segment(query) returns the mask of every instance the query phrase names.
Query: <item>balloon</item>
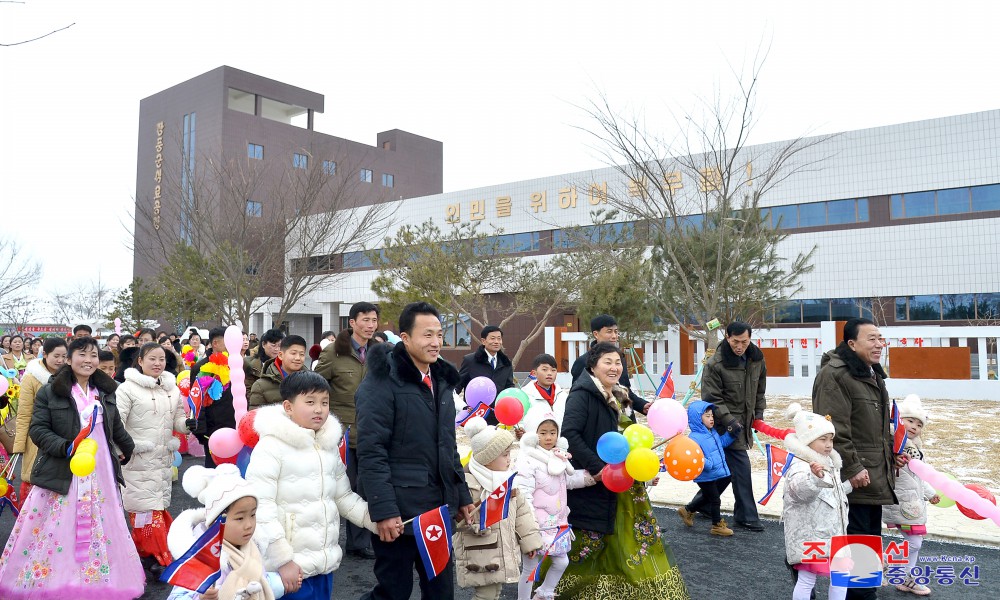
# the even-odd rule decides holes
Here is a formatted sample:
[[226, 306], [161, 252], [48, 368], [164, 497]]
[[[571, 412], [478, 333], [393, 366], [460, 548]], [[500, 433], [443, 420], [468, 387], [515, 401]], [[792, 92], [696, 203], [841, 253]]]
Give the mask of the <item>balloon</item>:
[[98, 444], [94, 439], [90, 438], [86, 438], [82, 440], [77, 448], [76, 453], [89, 454], [93, 456], [97, 454], [98, 448]]
[[122, 329], [122, 322], [121, 318], [117, 317], [114, 320], [115, 332], [117, 335], [121, 335]]
[[173, 458], [172, 467], [177, 468], [181, 466], [183, 460], [181, 455], [178, 451], [174, 451]]
[[228, 352], [228, 364], [230, 371], [230, 389], [233, 401], [235, 419], [238, 424], [247, 411], [247, 392], [245, 382], [245, 374], [243, 368], [243, 358], [241, 353], [243, 342], [243, 335], [241, 327], [231, 324], [226, 330], [224, 337], [225, 346]]
[[629, 426], [625, 429], [623, 434], [629, 445], [630, 450], [635, 450], [641, 448], [648, 449], [652, 447], [654, 440], [653, 432], [647, 427], [641, 424], [634, 424]]
[[618, 432], [612, 431], [604, 434], [600, 437], [597, 443], [597, 451], [601, 460], [608, 464], [614, 464], [623, 463], [627, 457], [630, 451], [628, 442], [624, 436]]
[[467, 467], [469, 463], [472, 456], [472, 452], [470, 449], [469, 451], [465, 456], [461, 457], [461, 463], [463, 468]]
[[505, 396], [497, 399], [494, 409], [497, 419], [501, 424], [511, 426], [516, 425], [524, 417], [524, 408], [522, 404], [516, 397], [510, 396]]
[[239, 437], [243, 444], [251, 449], [255, 447], [259, 441], [259, 435], [256, 431], [254, 425], [255, 419], [258, 411], [254, 410], [246, 413], [239, 421], [238, 426]]
[[500, 392], [497, 396], [498, 400], [505, 397], [512, 397], [518, 400], [522, 406], [525, 413], [531, 408], [531, 401], [526, 392], [519, 388], [513, 387], [512, 388], [508, 388]]
[[247, 468], [249, 464], [252, 450], [252, 448], [244, 446], [237, 455], [236, 464], [240, 471], [241, 476], [245, 477]]
[[219, 429], [212, 434], [209, 439], [209, 448], [214, 458], [229, 458], [235, 456], [243, 446], [243, 444], [236, 430], [228, 427]]
[[[915, 475], [936, 489], [945, 493], [959, 505], [960, 509], [964, 508], [976, 516], [988, 518], [1000, 526], [1000, 509], [992, 498], [992, 493], [988, 498], [980, 495], [979, 490], [973, 490], [956, 481], [950, 479], [919, 459], [910, 459], [907, 465]], [[969, 513], [962, 511], [967, 516], [974, 518]]]
[[471, 411], [466, 409], [461, 410], [456, 416], [455, 422], [457, 426], [461, 421], [463, 421], [469, 415]]
[[0, 476], [0, 497], [5, 496], [8, 490], [9, 486], [8, 481], [4, 478]]
[[679, 401], [667, 398], [658, 400], [651, 405], [648, 411], [647, 420], [649, 427], [658, 435], [664, 438], [669, 439], [683, 432], [687, 424], [687, 412]]
[[465, 401], [467, 406], [474, 408], [481, 404], [492, 405], [496, 397], [496, 385], [492, 380], [484, 376], [480, 376], [472, 379], [465, 389]]
[[[936, 490], [938, 496], [940, 500], [937, 505], [933, 504], [929, 506], [934, 506], [938, 508], [948, 508], [953, 506], [956, 504], [955, 501], [939, 490]], [[957, 481], [957, 479], [954, 475], [944, 472], [940, 472], [944, 475], [950, 479]]]
[[621, 463], [617, 464], [607, 464], [601, 471], [602, 477], [601, 481], [611, 492], [620, 493], [626, 491], [633, 485], [634, 480], [626, 471], [624, 464]]
[[171, 470], [171, 480], [173, 481], [177, 481], [178, 479], [178, 467], [172, 465]]
[[0, 395], [4, 395], [8, 391], [9, 383], [6, 377], [0, 377]]
[[70, 459], [70, 469], [73, 474], [79, 477], [85, 477], [93, 473], [96, 466], [95, 456], [93, 454], [77, 453]]
[[[992, 502], [995, 506], [996, 502], [996, 499], [990, 491], [981, 485], [977, 484], [966, 484], [964, 487], [974, 492], [980, 497]], [[975, 520], [983, 520], [987, 518], [979, 514], [975, 511], [969, 509], [964, 506], [960, 502], [956, 502], [959, 511], [965, 516]]]
[[692, 481], [704, 470], [704, 457], [701, 449], [695, 441], [684, 435], [678, 435], [667, 444], [664, 454], [664, 464], [668, 473], [674, 478], [681, 481]]
[[216, 465], [227, 464], [231, 464], [236, 465], [238, 461], [238, 454], [228, 457], [212, 456], [213, 461]]
[[660, 462], [656, 453], [652, 450], [648, 448], [636, 448], [631, 451], [626, 459], [625, 465], [626, 470], [631, 477], [638, 481], [649, 481], [655, 478], [659, 472]]

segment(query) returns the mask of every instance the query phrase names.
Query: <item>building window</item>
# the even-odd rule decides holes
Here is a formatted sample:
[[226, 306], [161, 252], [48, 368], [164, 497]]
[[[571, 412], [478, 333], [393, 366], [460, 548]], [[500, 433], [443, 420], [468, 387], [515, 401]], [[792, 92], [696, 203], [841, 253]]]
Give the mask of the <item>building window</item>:
[[1000, 184], [993, 185], [979, 186], [971, 188], [972, 202], [972, 211], [978, 212], [983, 211], [993, 211], [1000, 210]]
[[302, 169], [307, 169], [308, 165], [308, 156], [304, 154], [293, 153], [293, 168]]
[[830, 304], [829, 300], [803, 300], [802, 304], [803, 322], [808, 323], [813, 323], [826, 321], [830, 321]]
[[471, 322], [469, 315], [463, 314], [456, 315], [452, 314], [442, 314], [441, 317], [444, 339], [444, 346], [468, 347], [471, 342], [471, 332], [469, 326]]
[[[180, 210], [179, 229], [180, 239], [189, 244], [193, 241], [193, 217], [195, 205], [194, 179], [195, 171], [196, 143], [196, 113], [185, 114], [183, 120], [182, 143], [181, 180], [181, 190], [182, 200]], [[162, 176], [155, 181], [160, 184]]]
[[394, 177], [392, 174], [382, 173], [382, 183], [383, 187], [387, 187], [390, 188], [394, 187]]
[[801, 305], [801, 301], [792, 300], [781, 304], [776, 310], [775, 319], [776, 323], [802, 323]]
[[336, 174], [336, 169], [337, 165], [335, 161], [324, 160], [323, 163], [323, 170], [324, 174], [332, 176]]
[[776, 228], [788, 229], [798, 227], [798, 209], [797, 205], [771, 206], [770, 213], [773, 225]]
[[366, 169], [362, 168], [360, 171], [360, 181], [364, 183], [372, 183], [373, 179], [373, 171], [370, 169]]
[[942, 318], [945, 320], [971, 320], [976, 318], [975, 314], [976, 306], [975, 300], [973, 294], [952, 294], [942, 296]]
[[252, 143], [248, 143], [248, 158], [253, 159], [262, 160], [264, 153], [264, 149], [262, 145]]
[[262, 217], [262, 203], [250, 200], [246, 200], [246, 216], [251, 217]]

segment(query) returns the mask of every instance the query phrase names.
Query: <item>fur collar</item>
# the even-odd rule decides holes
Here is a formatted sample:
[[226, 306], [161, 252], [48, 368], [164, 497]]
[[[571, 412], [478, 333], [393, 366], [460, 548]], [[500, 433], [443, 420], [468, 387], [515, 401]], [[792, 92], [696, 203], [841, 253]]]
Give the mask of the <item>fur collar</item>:
[[125, 380], [132, 382], [144, 388], [152, 389], [158, 387], [169, 393], [176, 387], [175, 375], [165, 370], [158, 379], [141, 373], [137, 368], [127, 368], [124, 374]]
[[830, 466], [834, 469], [839, 470], [842, 466], [842, 459], [835, 449], [829, 457], [824, 457], [800, 441], [796, 434], [791, 433], [784, 439], [786, 451], [810, 463], [817, 462], [822, 465]]
[[[484, 346], [480, 345], [474, 353], [473, 360], [482, 364], [487, 365], [489, 364], [489, 358]], [[501, 349], [496, 353], [497, 363], [497, 368], [502, 367], [508, 367], [512, 365], [511, 361]]]
[[[857, 353], [850, 349], [846, 342], [841, 342], [834, 351], [836, 355], [845, 363], [851, 375], [857, 378], [863, 379], [867, 379], [871, 378], [871, 373], [867, 365], [858, 357]], [[871, 366], [877, 376], [887, 380], [888, 376], [880, 364]]]
[[[59, 397], [68, 398], [72, 397], [72, 387], [75, 381], [70, 365], [66, 364], [52, 376], [50, 381], [53, 393]], [[90, 377], [89, 384], [96, 387], [99, 391], [106, 395], [113, 394], [117, 388], [117, 382], [100, 370], [96, 370]]]
[[[351, 340], [353, 335], [353, 328], [345, 328], [338, 333], [334, 342], [334, 352], [340, 356], [355, 356], [354, 347]], [[369, 340], [367, 344], [368, 351], [370, 351], [375, 343], [373, 340]]]
[[[727, 340], [723, 339], [718, 346], [723, 364], [727, 368], [735, 368], [739, 366], [740, 361], [740, 357], [733, 352]], [[764, 356], [762, 352], [756, 345], [751, 342], [746, 350], [745, 355], [749, 361], [756, 362], [763, 360]]]
[[25, 373], [31, 375], [43, 385], [47, 383], [53, 374], [51, 373], [43, 362], [41, 358], [30, 361], [26, 366]]
[[556, 447], [550, 451], [538, 446], [537, 434], [527, 433], [522, 438], [520, 451], [528, 458], [546, 466], [546, 470], [549, 475], [556, 476], [563, 474], [572, 475], [576, 472], [569, 460], [572, 455], [568, 453], [568, 441], [562, 437], [558, 439]]
[[[389, 343], [372, 345], [366, 360], [368, 375], [383, 378], [392, 378], [401, 384], [410, 383], [420, 384], [423, 378], [410, 357], [403, 342], [399, 342], [394, 346]], [[448, 386], [454, 386], [459, 380], [459, 373], [452, 364], [442, 358], [440, 358], [429, 366], [433, 378], [443, 380]]]
[[317, 432], [296, 425], [287, 415], [282, 404], [278, 404], [258, 409], [258, 417], [254, 422], [254, 426], [260, 436], [271, 436], [296, 449], [307, 449], [317, 442], [322, 450], [336, 450], [343, 434], [342, 426], [335, 416], [331, 414], [321, 429]]

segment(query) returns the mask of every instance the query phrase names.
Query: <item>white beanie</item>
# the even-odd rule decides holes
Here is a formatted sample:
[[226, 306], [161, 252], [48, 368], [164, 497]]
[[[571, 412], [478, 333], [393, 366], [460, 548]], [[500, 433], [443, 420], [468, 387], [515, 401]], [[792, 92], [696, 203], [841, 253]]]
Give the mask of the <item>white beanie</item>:
[[205, 506], [206, 510], [205, 521], [206, 525], [210, 525], [235, 502], [245, 497], [259, 498], [251, 485], [241, 476], [238, 468], [231, 464], [222, 464], [212, 469], [196, 465], [188, 468], [183, 477], [182, 486], [185, 491]]
[[485, 466], [497, 459], [515, 442], [514, 436], [508, 431], [489, 426], [483, 418], [475, 417], [468, 422], [464, 428], [471, 441], [473, 457], [478, 463]]
[[901, 401], [897, 402], [900, 418], [913, 418], [918, 419], [921, 423], [926, 425], [929, 420], [929, 414], [923, 409], [919, 395], [914, 394], [909, 394]]
[[793, 420], [795, 433], [798, 440], [807, 446], [820, 437], [826, 434], [835, 434], [835, 429], [829, 416], [821, 416], [815, 413], [804, 410], [800, 404], [793, 402], [786, 410], [786, 415]]
[[523, 421], [525, 432], [521, 440], [522, 446], [537, 446], [538, 442], [537, 429], [544, 423], [550, 421], [554, 423], [557, 429], [557, 447], [564, 449], [568, 447], [565, 439], [560, 437], [561, 429], [561, 424], [556, 416], [548, 406], [538, 405], [534, 405], [528, 412]]

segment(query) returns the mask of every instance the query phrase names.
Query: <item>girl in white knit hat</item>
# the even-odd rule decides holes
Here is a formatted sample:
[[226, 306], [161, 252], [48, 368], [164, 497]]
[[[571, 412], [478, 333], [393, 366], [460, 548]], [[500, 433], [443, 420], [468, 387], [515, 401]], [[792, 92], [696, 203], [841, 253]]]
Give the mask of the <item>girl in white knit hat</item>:
[[[910, 573], [917, 561], [923, 538], [927, 533], [927, 501], [937, 505], [940, 499], [933, 487], [923, 481], [906, 466], [898, 470], [894, 490], [899, 504], [884, 506], [882, 518], [890, 529], [895, 528], [899, 530], [908, 544], [908, 552], [905, 578], [890, 577], [894, 581], [901, 581], [895, 585], [897, 590], [921, 596], [931, 595], [930, 588], [916, 582]], [[921, 404], [919, 396], [910, 394], [897, 404], [899, 410], [901, 426], [905, 428], [908, 437], [904, 450], [904, 455], [926, 461], [921, 438], [922, 429], [929, 419]]]
[[[792, 403], [785, 412], [793, 419], [795, 432], [785, 438], [785, 449], [795, 457], [784, 478], [782, 521], [784, 525], [786, 560], [798, 572], [792, 600], [808, 600], [819, 575], [830, 576], [829, 542], [832, 537], [845, 534], [848, 520], [848, 493], [853, 489], [849, 481], [841, 481], [840, 472], [843, 460], [833, 448], [835, 429], [830, 419], [805, 410], [797, 403]], [[812, 542], [824, 542], [827, 562], [820, 564], [805, 561], [816, 557], [809, 549]], [[832, 600], [844, 600], [847, 589], [830, 584], [828, 597]]]

